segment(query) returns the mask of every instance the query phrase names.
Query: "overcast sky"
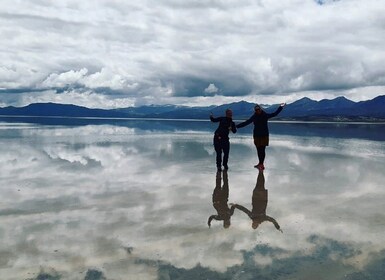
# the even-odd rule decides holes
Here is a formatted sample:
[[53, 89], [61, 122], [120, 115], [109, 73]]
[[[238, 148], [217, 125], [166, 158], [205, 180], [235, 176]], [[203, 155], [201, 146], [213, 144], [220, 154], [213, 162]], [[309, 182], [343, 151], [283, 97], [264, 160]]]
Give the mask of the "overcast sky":
[[63, 0], [59, 1], [39, 0], [1, 0], [0, 8], [0, 106], [14, 105], [19, 106], [35, 102], [51, 102], [70, 103], [92, 107], [109, 108], [156, 104], [210, 105], [244, 100], [262, 103], [291, 102], [305, 96], [315, 99], [332, 98], [343, 95], [352, 100], [366, 100], [385, 93], [385, 4], [383, 0], [284, 0], [185, 0], [97, 0]]

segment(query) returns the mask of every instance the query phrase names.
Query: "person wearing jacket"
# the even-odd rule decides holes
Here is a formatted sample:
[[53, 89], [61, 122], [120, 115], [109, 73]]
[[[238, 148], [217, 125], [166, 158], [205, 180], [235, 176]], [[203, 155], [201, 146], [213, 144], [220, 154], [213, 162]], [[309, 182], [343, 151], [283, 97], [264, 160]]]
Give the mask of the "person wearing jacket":
[[274, 113], [266, 113], [259, 105], [255, 105], [254, 109], [255, 111], [253, 115], [247, 120], [235, 126], [238, 128], [241, 128], [253, 123], [254, 125], [253, 135], [255, 147], [256, 147], [259, 161], [259, 163], [253, 167], [260, 169], [261, 170], [265, 170], [264, 163], [266, 154], [265, 149], [266, 151], [266, 146], [269, 146], [269, 137], [268, 120], [273, 117], [277, 116], [282, 110], [286, 103], [282, 103], [277, 109]]
[[230, 148], [229, 133], [231, 131], [236, 134], [236, 128], [235, 124], [232, 119], [232, 110], [228, 109], [225, 112], [225, 117], [219, 117], [215, 118], [211, 112], [210, 118], [211, 122], [219, 122], [219, 125], [214, 134], [213, 142], [216, 153], [216, 162], [217, 170], [221, 172], [222, 160], [222, 151], [223, 153], [223, 166], [225, 170], [228, 170], [228, 161]]

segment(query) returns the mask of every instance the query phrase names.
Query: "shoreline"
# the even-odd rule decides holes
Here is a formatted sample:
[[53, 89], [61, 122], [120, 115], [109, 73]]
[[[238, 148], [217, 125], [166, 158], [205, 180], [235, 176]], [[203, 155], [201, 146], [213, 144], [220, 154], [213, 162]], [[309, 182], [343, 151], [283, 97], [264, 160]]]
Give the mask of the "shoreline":
[[[86, 117], [64, 116], [46, 116], [38, 115], [34, 116], [28, 115], [0, 115], [0, 121], [2, 120], [6, 121], [6, 119], [31, 119], [35, 118], [40, 119], [52, 119], [85, 120], [95, 120], [128, 121], [166, 121], [189, 122], [210, 122], [210, 119], [184, 119], [162, 118], [134, 118], [126, 117], [128, 118], [108, 117]], [[275, 123], [293, 123], [316, 124], [372, 124], [385, 125], [385, 120], [354, 120], [345, 120], [347, 119], [339, 120], [321, 120], [323, 119], [315, 120], [294, 119], [275, 119], [268, 122]], [[234, 119], [234, 121], [239, 122], [246, 120], [244, 119]]]

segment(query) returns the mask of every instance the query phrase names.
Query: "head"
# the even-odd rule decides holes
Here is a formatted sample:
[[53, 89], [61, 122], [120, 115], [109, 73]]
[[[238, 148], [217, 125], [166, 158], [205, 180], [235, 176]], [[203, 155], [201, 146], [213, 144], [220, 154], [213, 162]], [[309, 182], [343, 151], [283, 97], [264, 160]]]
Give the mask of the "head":
[[258, 228], [258, 227], [260, 224], [260, 222], [255, 220], [253, 220], [252, 223], [252, 228], [254, 229]]
[[226, 117], [232, 118], [233, 114], [231, 109], [228, 109], [225, 111]]
[[255, 105], [254, 109], [256, 114], [261, 114], [262, 113], [262, 109], [258, 104], [256, 105]]
[[223, 227], [227, 229], [228, 228], [229, 228], [231, 224], [230, 219], [225, 219], [223, 222]]

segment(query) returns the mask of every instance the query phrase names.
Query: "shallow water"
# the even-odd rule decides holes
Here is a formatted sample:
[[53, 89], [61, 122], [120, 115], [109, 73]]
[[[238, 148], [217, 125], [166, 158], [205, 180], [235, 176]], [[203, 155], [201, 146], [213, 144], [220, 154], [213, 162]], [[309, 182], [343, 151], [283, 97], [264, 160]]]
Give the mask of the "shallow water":
[[225, 229], [222, 221], [212, 220], [210, 229], [206, 223], [211, 215], [217, 214], [212, 201], [213, 192], [219, 179], [220, 185], [228, 183], [229, 192], [227, 202], [241, 205], [251, 211], [253, 206], [257, 209], [262, 200], [252, 199], [259, 172], [253, 167], [257, 159], [249, 128], [231, 136], [230, 167], [228, 172], [217, 177], [211, 136], [216, 126], [208, 122], [130, 121], [110, 123], [40, 124], [19, 122], [0, 122], [0, 279], [115, 279], [385, 279], [385, 188], [385, 125], [286, 124], [271, 123], [270, 146], [267, 151], [264, 187], [268, 194], [266, 215], [275, 220], [283, 232], [278, 231], [271, 221], [264, 221], [254, 230], [249, 216], [235, 208], [230, 227]]

